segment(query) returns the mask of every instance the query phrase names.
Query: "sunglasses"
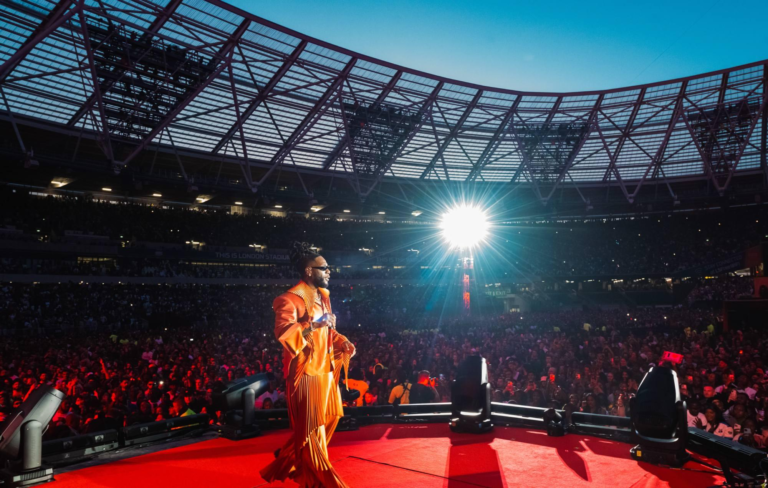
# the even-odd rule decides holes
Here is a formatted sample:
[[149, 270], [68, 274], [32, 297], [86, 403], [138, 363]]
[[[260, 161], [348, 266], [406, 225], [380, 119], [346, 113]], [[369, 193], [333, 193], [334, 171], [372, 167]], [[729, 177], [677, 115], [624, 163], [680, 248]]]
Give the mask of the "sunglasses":
[[323, 271], [327, 271], [327, 270], [331, 269], [331, 267], [326, 265], [327, 266], [313, 266], [312, 269], [318, 269]]

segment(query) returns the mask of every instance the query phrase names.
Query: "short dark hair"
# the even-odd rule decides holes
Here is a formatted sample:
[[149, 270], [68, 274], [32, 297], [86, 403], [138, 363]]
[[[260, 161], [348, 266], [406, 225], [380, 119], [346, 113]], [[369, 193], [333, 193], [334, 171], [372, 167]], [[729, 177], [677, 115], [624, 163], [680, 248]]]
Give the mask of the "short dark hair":
[[289, 253], [290, 262], [300, 275], [303, 275], [304, 270], [310, 262], [320, 256], [311, 249], [311, 245], [305, 242], [294, 242], [291, 246]]
[[402, 384], [405, 383], [408, 378], [408, 377], [407, 373], [403, 370], [398, 370], [397, 375], [397, 379], [398, 383]]
[[361, 368], [357, 367], [359, 368], [351, 368], [351, 369], [348, 376], [350, 379], [357, 380], [365, 380], [365, 371]]

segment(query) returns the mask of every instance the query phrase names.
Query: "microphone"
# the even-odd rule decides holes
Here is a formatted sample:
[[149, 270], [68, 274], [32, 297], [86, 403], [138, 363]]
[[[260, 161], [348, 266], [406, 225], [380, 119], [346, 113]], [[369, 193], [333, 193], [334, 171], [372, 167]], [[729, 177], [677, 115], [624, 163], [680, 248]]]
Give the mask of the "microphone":
[[[335, 330], [335, 326], [333, 327], [329, 326], [327, 326], [328, 332], [328, 349], [327, 349], [329, 354], [331, 353], [333, 341], [333, 333]], [[328, 322], [329, 321], [332, 314], [328, 313], [325, 313], [320, 319]]]

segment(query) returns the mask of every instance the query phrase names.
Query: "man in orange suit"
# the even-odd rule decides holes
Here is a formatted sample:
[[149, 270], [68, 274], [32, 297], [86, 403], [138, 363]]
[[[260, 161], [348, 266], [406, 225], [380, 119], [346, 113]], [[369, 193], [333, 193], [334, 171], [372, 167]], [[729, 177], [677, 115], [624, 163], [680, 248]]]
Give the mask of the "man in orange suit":
[[262, 477], [269, 482], [291, 478], [303, 487], [347, 487], [329, 461], [327, 446], [343, 412], [341, 398], [338, 385], [342, 368], [348, 369], [349, 360], [355, 353], [355, 346], [336, 330], [336, 317], [332, 314], [328, 289], [331, 269], [323, 257], [313, 252], [306, 243], [295, 243], [291, 251], [291, 261], [301, 275], [301, 281], [287, 292], [276, 298], [273, 304], [275, 315], [275, 336], [284, 348], [284, 369], [289, 414], [293, 435], [276, 454], [276, 459], [260, 472]]

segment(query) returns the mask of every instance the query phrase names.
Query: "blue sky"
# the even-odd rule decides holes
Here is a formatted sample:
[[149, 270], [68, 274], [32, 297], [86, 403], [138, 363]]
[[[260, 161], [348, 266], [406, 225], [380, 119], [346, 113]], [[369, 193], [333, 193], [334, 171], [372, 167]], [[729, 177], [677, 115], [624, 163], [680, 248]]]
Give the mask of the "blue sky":
[[768, 59], [768, 0], [700, 1], [650, 0], [641, 2], [613, 1], [575, 1], [395, 0], [386, 1], [360, 0], [274, 0], [270, 1], [228, 0], [235, 6], [300, 32], [355, 51], [404, 66], [448, 77], [489, 86], [521, 90], [563, 92], [614, 88], [681, 77]]

